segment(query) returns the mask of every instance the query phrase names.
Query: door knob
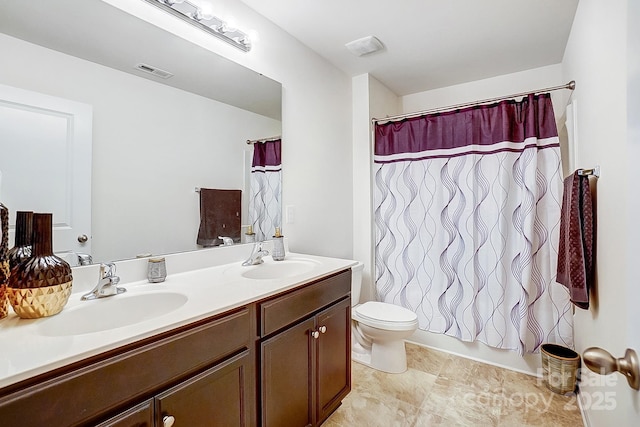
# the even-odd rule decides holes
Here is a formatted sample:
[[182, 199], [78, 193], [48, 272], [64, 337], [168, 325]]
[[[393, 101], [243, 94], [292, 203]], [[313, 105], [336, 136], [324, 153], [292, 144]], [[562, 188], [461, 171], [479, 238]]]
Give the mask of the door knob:
[[88, 240], [88, 236], [86, 234], [82, 234], [77, 237], [78, 242], [82, 243], [86, 243]]
[[632, 349], [626, 349], [625, 356], [617, 359], [605, 350], [597, 347], [592, 347], [585, 350], [583, 354], [583, 360], [589, 369], [599, 374], [604, 375], [617, 371], [624, 375], [627, 379], [629, 386], [636, 390], [640, 390], [640, 366], [636, 352]]
[[171, 427], [173, 426], [175, 422], [175, 418], [173, 416], [169, 415], [165, 415], [162, 420], [163, 422], [163, 427]]

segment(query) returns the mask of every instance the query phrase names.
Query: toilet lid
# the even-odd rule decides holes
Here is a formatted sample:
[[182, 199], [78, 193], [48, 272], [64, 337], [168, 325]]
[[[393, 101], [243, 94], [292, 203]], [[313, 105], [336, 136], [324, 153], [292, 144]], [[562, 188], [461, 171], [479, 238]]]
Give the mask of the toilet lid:
[[400, 322], [404, 323], [409, 322], [415, 322], [417, 319], [417, 315], [413, 312], [406, 308], [392, 304], [382, 302], [370, 301], [356, 307], [355, 310], [359, 316], [376, 321], [391, 322]]

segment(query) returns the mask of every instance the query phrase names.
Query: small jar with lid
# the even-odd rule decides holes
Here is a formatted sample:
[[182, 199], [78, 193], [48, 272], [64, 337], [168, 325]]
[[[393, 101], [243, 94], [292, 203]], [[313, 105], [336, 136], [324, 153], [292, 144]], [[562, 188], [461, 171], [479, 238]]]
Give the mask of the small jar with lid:
[[148, 281], [151, 283], [157, 283], [164, 282], [167, 276], [165, 258], [163, 257], [156, 257], [148, 259]]

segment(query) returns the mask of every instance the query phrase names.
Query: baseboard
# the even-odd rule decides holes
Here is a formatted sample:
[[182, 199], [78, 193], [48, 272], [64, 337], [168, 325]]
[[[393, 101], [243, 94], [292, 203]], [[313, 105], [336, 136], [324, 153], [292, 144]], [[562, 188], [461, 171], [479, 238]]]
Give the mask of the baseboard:
[[591, 427], [591, 423], [589, 419], [588, 415], [584, 408], [585, 408], [585, 403], [584, 405], [582, 394], [580, 391], [580, 389], [578, 385], [577, 400], [578, 404], [582, 418], [584, 426], [585, 427]]

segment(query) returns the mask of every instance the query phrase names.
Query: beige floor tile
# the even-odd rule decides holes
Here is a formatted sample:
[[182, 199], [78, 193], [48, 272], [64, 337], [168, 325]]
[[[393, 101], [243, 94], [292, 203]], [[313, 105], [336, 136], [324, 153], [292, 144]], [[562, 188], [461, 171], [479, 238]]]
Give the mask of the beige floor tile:
[[326, 427], [353, 427], [402, 426], [417, 427], [440, 426], [471, 426], [528, 427], [533, 426], [578, 427], [583, 425], [575, 396], [562, 396], [548, 390], [540, 378], [492, 366], [407, 343], [408, 371], [402, 374], [389, 374], [374, 370], [356, 362], [352, 362], [352, 391], [337, 410], [325, 423]]
[[364, 396], [357, 393], [352, 393], [344, 399], [342, 404], [329, 418], [323, 425], [329, 427], [351, 427], [355, 426], [378, 427], [410, 427], [414, 425], [416, 417], [419, 409], [405, 402], [390, 397], [383, 400], [373, 397]]
[[437, 376], [411, 368], [405, 372], [400, 374], [391, 374], [378, 371], [374, 371], [374, 375], [376, 387], [367, 391], [370, 395], [377, 396], [380, 400], [390, 397], [397, 399], [410, 404], [416, 407], [420, 407], [423, 401], [430, 392], [432, 387], [435, 383]]
[[483, 390], [472, 385], [445, 383], [441, 384], [435, 383], [420, 409], [420, 413], [437, 415], [446, 420], [462, 426], [498, 426], [503, 401], [495, 398], [495, 394]]
[[459, 384], [469, 384], [472, 380], [473, 372], [479, 368], [480, 363], [471, 360], [453, 356], [450, 355], [446, 362], [443, 365], [438, 375], [438, 383], [444, 383], [451, 382]]
[[499, 427], [579, 427], [583, 426], [582, 420], [580, 416], [564, 416], [560, 414], [550, 412], [542, 414], [540, 414], [534, 411], [525, 411], [521, 412], [511, 412], [501, 415], [500, 420]]
[[450, 356], [446, 353], [409, 343], [406, 343], [407, 359], [408, 367], [421, 371], [435, 375], [439, 374], [441, 369], [448, 360]]
[[560, 395], [549, 390], [545, 385], [542, 379], [528, 375], [506, 370], [504, 374], [505, 378], [503, 385], [503, 394], [507, 408], [521, 407], [525, 407], [531, 412], [539, 414], [544, 414], [551, 413], [566, 417], [580, 416], [577, 400], [575, 394], [565, 395]]

